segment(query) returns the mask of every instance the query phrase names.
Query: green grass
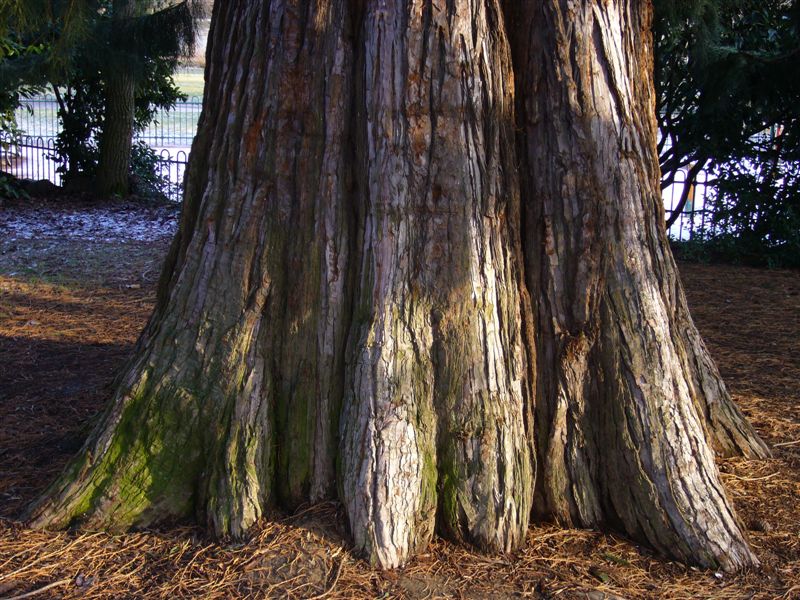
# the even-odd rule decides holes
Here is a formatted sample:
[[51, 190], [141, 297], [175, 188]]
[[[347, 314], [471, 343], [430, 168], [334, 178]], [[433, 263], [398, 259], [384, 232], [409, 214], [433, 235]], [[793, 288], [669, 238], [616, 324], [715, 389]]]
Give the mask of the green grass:
[[204, 72], [202, 68], [194, 67], [187, 67], [189, 68], [180, 69], [174, 74], [174, 79], [181, 91], [191, 97], [202, 97], [204, 88]]

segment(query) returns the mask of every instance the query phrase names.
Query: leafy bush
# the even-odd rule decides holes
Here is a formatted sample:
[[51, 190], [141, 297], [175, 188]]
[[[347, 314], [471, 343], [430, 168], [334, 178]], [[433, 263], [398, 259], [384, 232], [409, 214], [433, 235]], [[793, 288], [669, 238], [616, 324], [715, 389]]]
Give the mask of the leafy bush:
[[132, 190], [135, 195], [152, 199], [169, 200], [171, 190], [174, 186], [167, 175], [163, 173], [159, 156], [150, 146], [143, 142], [139, 141], [132, 146], [131, 163], [131, 176], [133, 183]]
[[30, 196], [21, 188], [17, 179], [5, 173], [0, 172], [0, 200], [5, 199], [26, 199]]
[[794, 152], [785, 152], [775, 149], [772, 156], [765, 152], [755, 164], [744, 162], [726, 164], [719, 168], [716, 192], [712, 197], [709, 204], [713, 217], [705, 236], [716, 252], [727, 259], [748, 264], [781, 267], [800, 267], [800, 161]]
[[41, 55], [44, 51], [44, 46], [40, 44], [25, 44], [20, 42], [15, 35], [8, 33], [0, 37], [0, 159], [15, 144], [22, 132], [17, 126], [16, 113], [23, 99], [32, 97], [41, 92], [41, 86], [21, 83], [17, 76], [15, 67], [28, 58]]
[[[90, 58], [83, 60], [76, 59], [68, 87], [62, 91], [54, 87], [59, 106], [57, 114], [62, 125], [55, 141], [56, 152], [53, 158], [59, 165], [57, 169], [62, 175], [65, 185], [96, 176], [99, 160], [99, 141], [104, 122], [105, 108], [105, 83], [100, 67]], [[178, 101], [185, 100], [185, 95], [180, 92], [171, 77], [176, 65], [172, 59], [154, 59], [145, 63], [146, 74], [136, 89], [134, 121], [134, 132], [140, 132], [155, 120], [158, 111], [172, 109]], [[155, 154], [149, 156], [140, 144], [133, 144], [131, 156], [131, 173], [146, 182], [158, 182], [158, 171], [154, 160]], [[148, 185], [148, 190], [163, 189], [162, 181], [155, 187]]]
[[[18, 93], [27, 86], [48, 86], [56, 96], [61, 130], [57, 136], [53, 158], [65, 184], [77, 183], [80, 187], [96, 178], [100, 154], [100, 141], [107, 118], [128, 119], [124, 111], [106, 111], [106, 86], [114, 73], [127, 73], [135, 85], [134, 114], [134, 133], [141, 131], [154, 120], [160, 110], [168, 110], [185, 97], [171, 79], [179, 59], [192, 53], [196, 29], [196, 20], [202, 13], [196, 2], [165, 3], [161, 0], [135, 0], [133, 13], [115, 19], [117, 6], [113, 0], [82, 1], [51, 5], [52, 11], [42, 15], [28, 2], [17, 3], [14, 10], [0, 10], [0, 118], [11, 120], [18, 104]], [[151, 159], [141, 148], [133, 149], [130, 169], [140, 180], [149, 182], [149, 190], [161, 184]], [[11, 44], [23, 37], [36, 41], [37, 46], [25, 46], [24, 54]], [[4, 104], [6, 97], [17, 101]], [[122, 144], [122, 152], [127, 153], [127, 144]]]
[[720, 261], [759, 266], [800, 268], [800, 142], [800, 125], [795, 121], [773, 138], [755, 139], [747, 157], [741, 157], [716, 167], [714, 185], [706, 201], [706, 208], [712, 215], [704, 230], [697, 232], [693, 240], [677, 244], [676, 249], [680, 257], [687, 260]]
[[[800, 121], [797, 108], [800, 104], [800, 80], [797, 76], [797, 57], [800, 50], [800, 3], [777, 0], [702, 0], [695, 2], [655, 0], [655, 75], [657, 94], [657, 114], [661, 136], [658, 148], [663, 175], [662, 188], [670, 186], [681, 171], [691, 183], [702, 169], [713, 176], [705, 208], [712, 214], [711, 223], [690, 242], [676, 245], [681, 257], [708, 260], [722, 260], [747, 264], [795, 267], [800, 266]], [[682, 195], [675, 216], [679, 216], [688, 194]], [[774, 135], [764, 137], [763, 132], [771, 130]]]

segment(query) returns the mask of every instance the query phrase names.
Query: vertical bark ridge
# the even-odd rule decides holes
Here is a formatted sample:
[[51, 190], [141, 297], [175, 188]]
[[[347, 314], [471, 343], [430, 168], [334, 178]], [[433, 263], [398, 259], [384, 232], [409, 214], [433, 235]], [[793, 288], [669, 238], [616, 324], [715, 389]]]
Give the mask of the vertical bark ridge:
[[[687, 349], [687, 338], [699, 339], [690, 320], [665, 234], [659, 194], [653, 113], [651, 3], [630, 0], [588, 1], [545, 0], [506, 6], [517, 24], [512, 42], [521, 83], [518, 87], [524, 159], [529, 167], [525, 188], [526, 265], [528, 285], [536, 302], [540, 402], [537, 406], [537, 440], [541, 465], [536, 509], [563, 522], [584, 526], [613, 525], [667, 554], [689, 562], [732, 569], [756, 563], [722, 488], [696, 403], [704, 402], [692, 360], [714, 365], [700, 344]], [[705, 376], [718, 376], [707, 367]]]
[[525, 407], [530, 395], [529, 367], [520, 329], [522, 306], [520, 249], [511, 232], [519, 218], [518, 187], [514, 171], [513, 118], [510, 59], [498, 7], [494, 2], [370, 2], [366, 7], [363, 50], [364, 98], [361, 188], [366, 222], [361, 243], [361, 277], [352, 333], [352, 360], [342, 422], [343, 495], [357, 547], [384, 567], [398, 566], [432, 537], [436, 516], [444, 534], [487, 550], [509, 551], [524, 540], [532, 497], [533, 461], [526, 439]]
[[241, 0], [217, 7], [209, 52], [233, 58], [223, 69], [212, 61], [207, 72], [206, 106], [187, 179], [187, 203], [178, 237], [165, 268], [158, 307], [137, 346], [137, 356], [82, 455], [30, 515], [37, 526], [63, 526], [77, 520], [119, 528], [195, 513], [219, 535], [241, 536], [274, 498], [288, 507], [330, 495], [335, 486], [336, 417], [341, 403], [345, 338], [348, 327], [350, 207], [345, 200], [348, 172], [345, 166], [351, 87], [351, 48], [344, 40], [348, 23], [343, 3], [290, 0], [256, 3]]

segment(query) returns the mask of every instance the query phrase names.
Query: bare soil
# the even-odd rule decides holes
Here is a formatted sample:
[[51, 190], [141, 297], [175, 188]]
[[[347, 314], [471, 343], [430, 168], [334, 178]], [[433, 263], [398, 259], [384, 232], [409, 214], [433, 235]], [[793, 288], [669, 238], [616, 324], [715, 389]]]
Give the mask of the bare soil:
[[245, 544], [233, 545], [206, 539], [202, 530], [188, 524], [118, 535], [96, 532], [38, 532], [25, 529], [18, 517], [79, 449], [150, 312], [161, 261], [169, 242], [169, 231], [154, 241], [86, 241], [63, 237], [11, 240], [0, 231], [0, 597], [15, 598], [35, 591], [36, 598], [391, 598], [614, 598], [800, 598], [800, 272], [761, 270], [723, 266], [680, 265], [696, 320], [736, 400], [774, 449], [774, 458], [764, 461], [720, 460], [725, 483], [762, 564], [762, 569], [731, 575], [688, 568], [660, 558], [619, 536], [563, 528], [547, 523], [531, 526], [527, 549], [510, 556], [486, 556], [439, 540], [404, 569], [381, 573], [350, 554], [343, 517], [336, 503], [307, 508], [294, 515], [275, 514], [261, 523]]

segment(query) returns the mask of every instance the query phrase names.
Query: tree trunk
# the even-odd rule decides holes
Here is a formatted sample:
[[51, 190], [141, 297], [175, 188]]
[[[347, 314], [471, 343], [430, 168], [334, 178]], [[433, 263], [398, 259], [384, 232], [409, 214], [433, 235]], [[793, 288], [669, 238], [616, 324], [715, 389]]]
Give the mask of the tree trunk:
[[521, 249], [512, 228], [519, 218], [519, 191], [515, 173], [512, 90], [503, 84], [513, 76], [500, 10], [495, 1], [465, 0], [444, 7], [421, 2], [369, 2], [363, 19], [360, 71], [364, 73], [357, 120], [358, 205], [364, 224], [357, 241], [360, 273], [351, 338], [352, 370], [348, 378], [343, 416], [342, 493], [357, 546], [385, 566], [401, 565], [415, 549], [428, 544], [436, 518], [438, 493], [439, 526], [446, 535], [491, 550], [510, 551], [523, 541], [531, 505], [533, 461], [526, 439], [525, 405], [530, 396], [529, 364], [523, 341]]
[[[129, 175], [133, 130], [135, 94], [135, 82], [133, 74], [128, 68], [114, 68], [105, 76], [105, 114], [99, 142], [99, 158], [97, 180], [97, 192], [104, 195], [127, 195], [129, 191]], [[135, 0], [114, 0], [112, 7], [112, 18], [117, 27], [135, 15]]]
[[[665, 232], [659, 186], [652, 73], [651, 5], [633, 0], [577, 3], [561, 0], [515, 3], [513, 43], [517, 68], [524, 184], [527, 286], [536, 302], [539, 391], [536, 438], [541, 468], [536, 509], [565, 523], [588, 527], [611, 524], [666, 554], [708, 566], [740, 567], [754, 562], [720, 482], [713, 456], [705, 441], [704, 420], [716, 442], [727, 442], [719, 420], [708, 418], [716, 406], [730, 406], [730, 400], [690, 318]], [[735, 441], [741, 449], [758, 454], [766, 448], [738, 413], [731, 415], [741, 434]]]
[[[84, 458], [59, 492], [37, 512], [40, 522], [64, 525], [90, 508], [89, 523], [119, 528], [194, 513], [219, 535], [242, 535], [273, 499], [290, 508], [334, 493], [338, 419], [344, 380], [344, 348], [349, 319], [352, 203], [344, 197], [350, 184], [347, 143], [352, 87], [352, 52], [344, 40], [349, 25], [346, 16], [330, 2], [233, 2], [216, 4], [204, 107], [186, 179], [186, 198], [179, 232], [167, 260], [155, 313], [138, 344], [136, 355], [96, 435], [89, 440]], [[135, 422], [138, 436], [123, 433]]]
[[500, 5], [500, 0], [270, 0], [237, 0], [214, 5], [204, 108], [189, 167], [182, 221], [162, 275], [157, 306], [109, 407], [78, 458], [30, 513], [36, 526], [63, 527], [76, 522], [115, 529], [193, 515], [219, 535], [241, 536], [272, 502], [288, 509], [329, 497], [342, 499], [357, 549], [383, 568], [401, 565], [435, 533], [490, 551], [509, 551], [522, 545], [535, 499], [538, 512], [578, 525], [616, 527], [686, 562], [735, 568], [755, 563], [722, 489], [703, 427], [719, 439], [713, 407], [739, 432], [731, 449], [764, 448], [734, 409], [689, 317], [662, 226], [652, 109], [650, 3], [538, 1]]

